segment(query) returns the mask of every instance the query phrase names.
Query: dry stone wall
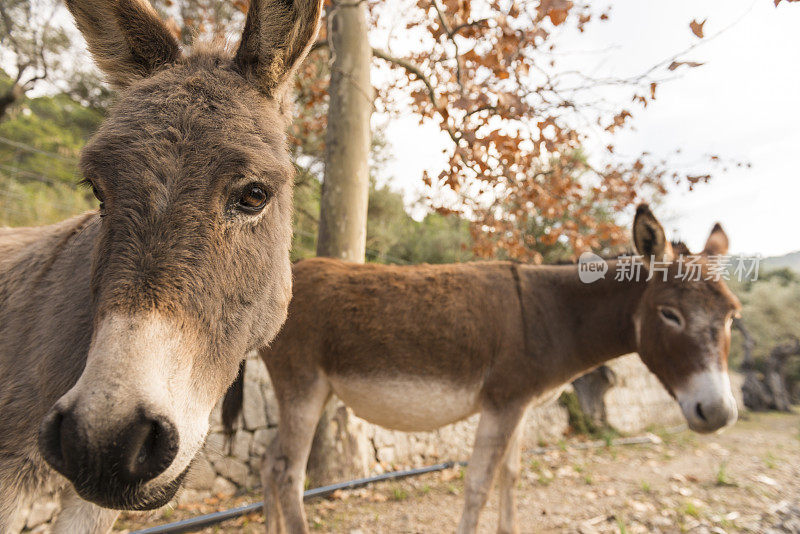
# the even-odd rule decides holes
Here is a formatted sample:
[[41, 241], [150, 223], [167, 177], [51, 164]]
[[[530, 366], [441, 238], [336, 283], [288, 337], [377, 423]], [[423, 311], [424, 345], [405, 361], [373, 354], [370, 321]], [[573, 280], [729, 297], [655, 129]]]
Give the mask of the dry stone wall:
[[[232, 494], [241, 489], [260, 488], [260, 469], [265, 449], [277, 433], [278, 407], [265, 365], [253, 354], [248, 355], [245, 371], [243, 411], [232, 439], [227, 440], [221, 422], [221, 404], [212, 411], [210, 431], [203, 451], [196, 460], [187, 478], [180, 500], [191, 501], [212, 494]], [[339, 406], [334, 423], [343, 429], [338, 435], [349, 437], [341, 442], [340, 451], [359, 459], [360, 467], [365, 475], [400, 468], [435, 463], [447, 460], [467, 460], [470, 454], [478, 419], [477, 415], [432, 432], [407, 433], [384, 429], [360, 419], [343, 406]], [[637, 433], [651, 426], [667, 426], [684, 422], [679, 407], [634, 353], [617, 359], [607, 364], [614, 372], [614, 386], [606, 391], [602, 387], [589, 390], [604, 391], [603, 399], [581, 399], [581, 405], [594, 406], [601, 404], [606, 424], [623, 433]], [[559, 441], [568, 430], [568, 412], [557, 400], [544, 405], [530, 408], [526, 417], [523, 446], [529, 448]], [[58, 510], [58, 499], [51, 495], [37, 501], [23, 513], [12, 531], [49, 532], [48, 522]], [[732, 373], [731, 380], [740, 408], [742, 377]]]
[[[254, 353], [247, 358], [244, 387], [244, 410], [239, 422], [239, 430], [227, 444], [221, 424], [219, 406], [212, 415], [212, 428], [206, 445], [204, 458], [200, 459], [187, 481], [187, 487], [198, 491], [227, 492], [239, 487], [252, 488], [260, 486], [259, 473], [263, 451], [277, 432], [278, 410], [268, 373]], [[347, 436], [340, 445], [340, 453], [356, 458], [363, 474], [378, 473], [393, 469], [452, 460], [467, 460], [470, 454], [478, 419], [477, 415], [432, 432], [408, 433], [384, 429], [360, 419], [342, 405], [338, 410], [333, 424], [339, 425], [338, 435]], [[591, 399], [588, 404], [604, 403], [605, 423], [622, 433], [632, 434], [653, 426], [667, 426], [684, 423], [680, 409], [655, 376], [650, 373], [635, 353], [608, 362], [616, 377], [614, 387], [610, 388], [601, 400]], [[541, 406], [529, 408], [526, 419], [523, 446], [529, 448], [559, 441], [568, 430], [568, 412], [556, 400]], [[734, 389], [739, 395], [741, 382], [737, 376], [732, 376]]]

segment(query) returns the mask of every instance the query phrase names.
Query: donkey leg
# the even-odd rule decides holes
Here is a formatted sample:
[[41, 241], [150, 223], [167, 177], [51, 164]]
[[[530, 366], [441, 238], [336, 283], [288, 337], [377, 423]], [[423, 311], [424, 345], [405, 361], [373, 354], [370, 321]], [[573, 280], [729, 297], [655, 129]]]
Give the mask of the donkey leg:
[[283, 524], [284, 524], [280, 507], [279, 494], [278, 489], [272, 476], [273, 468], [277, 455], [278, 443], [278, 437], [276, 436], [269, 445], [265, 452], [262, 464], [261, 473], [262, 484], [264, 491], [264, 507], [263, 511], [265, 520], [265, 525], [267, 534], [279, 534], [284, 532]]
[[511, 439], [517, 428], [524, 412], [524, 406], [513, 406], [500, 409], [495, 408], [491, 409], [487, 408], [482, 412], [479, 423], [474, 448], [469, 463], [466, 482], [465, 501], [460, 523], [457, 530], [457, 534], [471, 534], [476, 532], [480, 513], [485, 503], [498, 467], [507, 452]]
[[[317, 377], [313, 383], [300, 389], [304, 394], [279, 403], [280, 419], [278, 434], [269, 451], [270, 458], [265, 462], [264, 478], [268, 501], [264, 506], [271, 505], [273, 518], [267, 517], [267, 529], [274, 528], [273, 523], [282, 521], [284, 529], [291, 534], [308, 533], [308, 528], [303, 503], [302, 495], [304, 488], [306, 466], [316, 426], [331, 392], [329, 384], [323, 377]], [[279, 510], [274, 510], [276, 501], [279, 505]]]
[[61, 510], [57, 517], [52, 530], [52, 534], [105, 534], [110, 531], [119, 514], [116, 510], [105, 509], [81, 499], [70, 485], [63, 490], [61, 501]]
[[498, 482], [499, 504], [499, 511], [498, 534], [515, 534], [519, 532], [517, 524], [515, 490], [519, 479], [520, 469], [521, 438], [524, 416], [518, 424], [510, 440], [506, 454], [501, 464]]

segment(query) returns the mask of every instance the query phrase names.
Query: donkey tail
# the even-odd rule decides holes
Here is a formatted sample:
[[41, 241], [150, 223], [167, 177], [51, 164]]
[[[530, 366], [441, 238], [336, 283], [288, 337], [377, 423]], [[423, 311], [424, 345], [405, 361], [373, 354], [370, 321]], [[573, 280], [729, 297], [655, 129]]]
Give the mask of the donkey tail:
[[244, 388], [244, 373], [246, 360], [243, 360], [240, 364], [238, 373], [236, 378], [227, 391], [222, 404], [222, 423], [226, 433], [229, 435], [234, 434], [236, 421], [243, 408]]

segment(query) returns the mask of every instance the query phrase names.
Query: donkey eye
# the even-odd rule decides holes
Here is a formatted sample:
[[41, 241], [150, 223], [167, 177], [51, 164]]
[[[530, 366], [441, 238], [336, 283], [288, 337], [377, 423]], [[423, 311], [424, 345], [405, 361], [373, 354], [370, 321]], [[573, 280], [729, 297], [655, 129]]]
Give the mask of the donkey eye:
[[660, 306], [658, 310], [663, 320], [675, 326], [679, 327], [683, 327], [683, 320], [681, 314], [675, 309], [670, 307], [664, 306]]
[[80, 184], [87, 185], [91, 190], [93, 195], [99, 202], [99, 208], [102, 216], [104, 216], [105, 206], [103, 194], [101, 192], [97, 187], [94, 182], [88, 179], [84, 179]]
[[103, 199], [102, 195], [95, 185], [92, 182], [91, 187], [92, 192], [96, 199], [102, 203], [103, 203]]
[[259, 184], [249, 184], [241, 193], [237, 202], [237, 208], [248, 213], [256, 213], [264, 209], [270, 197], [266, 187]]

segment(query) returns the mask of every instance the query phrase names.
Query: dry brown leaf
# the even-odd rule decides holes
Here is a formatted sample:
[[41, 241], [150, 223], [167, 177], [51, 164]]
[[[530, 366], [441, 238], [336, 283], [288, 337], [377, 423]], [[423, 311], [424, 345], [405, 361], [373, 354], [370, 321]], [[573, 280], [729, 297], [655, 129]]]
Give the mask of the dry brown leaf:
[[703, 27], [707, 19], [705, 19], [701, 22], [696, 21], [698, 20], [693, 20], [690, 24], [690, 28], [694, 35], [700, 38], [704, 38], [704, 31]]
[[691, 68], [699, 67], [705, 64], [703, 62], [685, 61], [673, 61], [668, 68], [669, 71], [673, 71], [682, 66], [687, 66]]
[[563, 23], [566, 19], [568, 14], [567, 10], [556, 9], [550, 11], [548, 15], [552, 23], [557, 26]]

